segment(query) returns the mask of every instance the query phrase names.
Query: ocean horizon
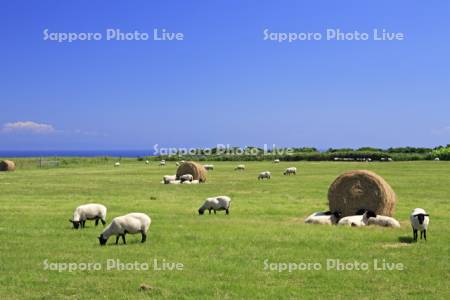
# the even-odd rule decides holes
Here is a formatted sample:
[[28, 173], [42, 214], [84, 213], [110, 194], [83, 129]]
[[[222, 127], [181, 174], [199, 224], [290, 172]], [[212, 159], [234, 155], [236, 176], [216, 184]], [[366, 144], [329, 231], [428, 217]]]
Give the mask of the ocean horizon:
[[101, 157], [105, 156], [112, 157], [135, 157], [154, 156], [153, 151], [149, 150], [0, 150], [0, 157], [66, 157]]

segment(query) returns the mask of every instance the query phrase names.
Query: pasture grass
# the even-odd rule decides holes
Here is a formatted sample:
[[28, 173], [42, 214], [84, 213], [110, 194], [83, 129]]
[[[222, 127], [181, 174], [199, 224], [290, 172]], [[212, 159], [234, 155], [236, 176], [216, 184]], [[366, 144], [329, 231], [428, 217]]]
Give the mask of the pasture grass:
[[[50, 169], [19, 169], [15, 172], [0, 174], [0, 299], [89, 299], [93, 298], [218, 299], [347, 299], [355, 296], [361, 299], [399, 299], [420, 298], [449, 299], [449, 227], [450, 163], [429, 161], [377, 163], [338, 162], [246, 162], [246, 172], [232, 171], [239, 162], [213, 162], [216, 169], [210, 172], [207, 183], [200, 185], [164, 185], [159, 182], [164, 174], [175, 174], [175, 164], [169, 161], [167, 167], [159, 167], [155, 161], [148, 165], [126, 159], [118, 169], [108, 165], [78, 164], [74, 166]], [[401, 229], [368, 227], [362, 228], [347, 228], [303, 224], [303, 220], [310, 213], [327, 209], [327, 191], [330, 184], [340, 173], [354, 169], [369, 169], [384, 177], [398, 195], [396, 218], [403, 224]], [[85, 230], [73, 230], [68, 220], [76, 206], [90, 202], [102, 203], [108, 207], [108, 223], [113, 217], [136, 211], [148, 213], [152, 219], [147, 242], [141, 245], [139, 236], [127, 236], [128, 245], [115, 245], [112, 237], [106, 247], [100, 247], [97, 238], [102, 229], [88, 220]], [[430, 225], [427, 242], [411, 243], [410, 212], [414, 207], [422, 207], [430, 213]], [[220, 211], [217, 215], [198, 215], [197, 210], [206, 197], [224, 194], [233, 197], [229, 216]], [[44, 270], [45, 259], [50, 263], [101, 263], [102, 270], [63, 272]], [[265, 270], [265, 263], [319, 263], [323, 267], [319, 270], [284, 272]], [[338, 259], [344, 263], [367, 263], [370, 270], [348, 271], [327, 270], [326, 259]], [[150, 270], [106, 270], [106, 259], [149, 264]], [[183, 271], [153, 271], [154, 260], [183, 263]], [[382, 262], [403, 264], [405, 270], [375, 271], [372, 266], [374, 258]], [[268, 181], [257, 181], [257, 174], [265, 170], [272, 170], [273, 178]], [[295, 176], [283, 176], [282, 171], [289, 166], [296, 166], [300, 172]], [[151, 290], [139, 291], [141, 283], [151, 286]]]

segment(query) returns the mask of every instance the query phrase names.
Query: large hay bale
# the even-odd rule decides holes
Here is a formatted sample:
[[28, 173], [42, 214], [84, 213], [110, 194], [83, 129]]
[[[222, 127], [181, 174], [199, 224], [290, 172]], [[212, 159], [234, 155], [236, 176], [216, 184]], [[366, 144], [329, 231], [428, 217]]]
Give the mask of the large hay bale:
[[181, 178], [179, 177], [186, 174], [190, 174], [192, 175], [194, 180], [199, 180], [199, 182], [205, 182], [206, 180], [207, 171], [206, 170], [203, 166], [203, 165], [190, 161], [182, 163], [179, 167], [178, 167], [176, 175], [177, 180]]
[[358, 210], [363, 209], [370, 210], [378, 214], [392, 217], [395, 209], [396, 195], [388, 183], [381, 177], [373, 172], [365, 170], [356, 170], [346, 172], [340, 175], [331, 185], [328, 192], [328, 197], [330, 212], [339, 211], [345, 216], [354, 215]]
[[13, 161], [7, 160], [2, 160], [4, 161], [0, 161], [0, 171], [14, 171], [16, 168], [15, 163]]

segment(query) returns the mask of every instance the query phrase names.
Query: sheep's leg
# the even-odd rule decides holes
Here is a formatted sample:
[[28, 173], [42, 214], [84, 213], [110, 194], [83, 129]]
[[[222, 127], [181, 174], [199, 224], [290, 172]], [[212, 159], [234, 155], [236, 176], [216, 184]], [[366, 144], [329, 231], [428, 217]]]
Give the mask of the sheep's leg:
[[421, 241], [423, 237], [423, 232], [424, 231], [420, 230], [420, 237]]
[[417, 234], [417, 230], [415, 229], [413, 229], [413, 237], [414, 241], [417, 241], [417, 236], [418, 238]]
[[86, 220], [83, 220], [82, 223], [82, 228], [86, 228], [85, 227]]
[[230, 214], [229, 213], [229, 209], [228, 208], [224, 211], [226, 211], [226, 215]]
[[122, 235], [123, 244], [126, 244], [125, 235], [125, 233], [123, 234]]
[[106, 221], [102, 219], [101, 220], [103, 227], [106, 223]]
[[95, 222], [95, 226], [98, 226], [99, 220], [99, 218], [96, 218]]
[[144, 243], [146, 241], [147, 237], [147, 236], [144, 231], [141, 231], [142, 236], [141, 243]]
[[211, 207], [209, 210], [209, 214], [211, 214], [211, 209], [212, 211]]
[[426, 230], [423, 231], [425, 242], [426, 240]]
[[119, 235], [116, 236], [116, 240], [115, 244], [118, 245], [119, 237]]

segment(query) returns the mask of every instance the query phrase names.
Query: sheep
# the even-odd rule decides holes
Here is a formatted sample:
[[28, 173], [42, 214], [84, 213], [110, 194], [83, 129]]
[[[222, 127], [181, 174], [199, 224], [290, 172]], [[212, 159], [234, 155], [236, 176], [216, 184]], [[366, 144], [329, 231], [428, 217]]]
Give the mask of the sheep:
[[296, 167], [290, 167], [286, 169], [283, 173], [283, 175], [292, 175], [290, 174], [296, 175], [297, 169]]
[[271, 172], [267, 171], [263, 171], [265, 172], [261, 172], [258, 176], [258, 180], [263, 179], [270, 179], [271, 177]]
[[368, 225], [376, 225], [384, 227], [400, 228], [400, 223], [395, 219], [391, 217], [379, 215], [375, 216], [377, 217], [370, 217], [368, 220], [367, 226]]
[[441, 159], [438, 157], [437, 157], [433, 160], [438, 161]]
[[204, 165], [204, 168], [209, 171], [212, 170], [214, 170], [214, 165]]
[[151, 223], [151, 220], [149, 216], [143, 213], [129, 213], [129, 214], [122, 216], [117, 217], [113, 219], [111, 223], [105, 228], [98, 238], [101, 246], [105, 245], [108, 239], [112, 235], [116, 235], [116, 246], [118, 243], [120, 235], [122, 238], [123, 244], [126, 244], [125, 236], [127, 233], [134, 234], [141, 233], [142, 237], [141, 242], [144, 243], [147, 237], [147, 233]]
[[186, 182], [184, 181], [188, 181], [190, 182], [194, 179], [193, 176], [194, 175], [188, 174], [183, 174], [185, 175], [181, 175], [179, 179], [180, 179], [181, 183]]
[[181, 181], [179, 180], [172, 180], [174, 181], [170, 181], [169, 184], [181, 184]]
[[97, 225], [100, 219], [103, 225], [107, 224], [106, 223], [106, 219], [107, 209], [104, 205], [92, 203], [89, 204], [79, 206], [74, 210], [72, 219], [69, 219], [75, 229], [84, 228], [86, 220], [95, 220], [95, 225]]
[[331, 211], [327, 211], [325, 212], [317, 212], [312, 214], [305, 219], [305, 223], [310, 224], [320, 224], [324, 225], [326, 224], [328, 225], [337, 224], [340, 218], [341, 214], [342, 213], [338, 212], [331, 213]]
[[207, 198], [203, 205], [198, 209], [199, 215], [203, 215], [205, 210], [208, 210], [210, 215], [212, 209], [216, 215], [216, 211], [225, 210], [227, 216], [229, 214], [229, 210], [231, 202], [231, 198], [227, 196], [218, 196], [216, 197]]
[[168, 184], [172, 182], [170, 181], [175, 181], [176, 179], [176, 175], [167, 175], [163, 176], [163, 182], [164, 184]]
[[244, 171], [245, 169], [245, 165], [241, 164], [237, 166], [237, 168], [236, 166], [234, 170], [237, 171]]
[[272, 162], [277, 163], [281, 162], [280, 161], [279, 159], [276, 159]]
[[420, 208], [415, 208], [412, 212], [410, 216], [411, 225], [413, 230], [413, 237], [414, 241], [417, 241], [418, 236], [417, 231], [420, 230], [420, 239], [424, 238], [426, 242], [426, 234], [429, 222], [429, 215], [424, 209]]
[[121, 165], [120, 162], [116, 162], [114, 165], [114, 167], [119, 167]]
[[161, 160], [160, 162], [160, 166], [165, 166], [166, 165], [166, 161], [165, 160]]
[[345, 225], [349, 226], [356, 227], [366, 226], [370, 217], [376, 217], [375, 213], [371, 211], [365, 211], [364, 214], [360, 215], [356, 215], [344, 217], [339, 220], [338, 225]]
[[149, 160], [147, 160], [146, 159], [145, 164], [150, 164]]

